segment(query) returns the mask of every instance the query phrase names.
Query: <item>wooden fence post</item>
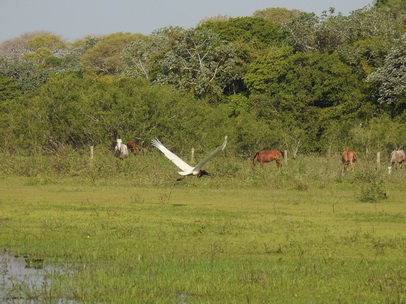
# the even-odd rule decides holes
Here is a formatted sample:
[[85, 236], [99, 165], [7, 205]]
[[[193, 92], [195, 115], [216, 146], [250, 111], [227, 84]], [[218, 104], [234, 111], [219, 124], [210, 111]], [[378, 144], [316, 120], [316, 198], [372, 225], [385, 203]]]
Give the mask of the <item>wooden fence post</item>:
[[284, 150], [284, 161], [285, 167], [287, 164], [287, 152], [288, 154], [287, 150]]
[[380, 152], [377, 152], [376, 164], [376, 168], [379, 172], [380, 168]]

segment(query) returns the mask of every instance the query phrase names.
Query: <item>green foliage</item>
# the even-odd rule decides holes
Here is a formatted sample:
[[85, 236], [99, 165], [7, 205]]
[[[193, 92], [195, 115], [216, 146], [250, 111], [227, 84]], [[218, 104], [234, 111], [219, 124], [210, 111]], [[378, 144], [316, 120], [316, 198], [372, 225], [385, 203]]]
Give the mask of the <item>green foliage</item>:
[[208, 28], [216, 33], [223, 39], [231, 42], [238, 41], [255, 44], [259, 44], [262, 48], [281, 44], [284, 37], [283, 36], [280, 25], [271, 21], [265, 20], [264, 18], [244, 17], [239, 17], [237, 18], [230, 18], [229, 20], [223, 21], [207, 22], [203, 24], [203, 28]]
[[365, 151], [366, 155], [374, 154], [379, 151], [385, 151], [390, 152], [394, 150], [403, 149], [406, 138], [405, 134], [406, 130], [406, 124], [400, 119], [392, 120], [387, 114], [370, 119], [368, 123], [359, 125], [352, 128], [350, 132], [351, 136], [351, 142], [358, 150]]
[[12, 139], [6, 137], [7, 129], [11, 126], [9, 121], [13, 118], [7, 111], [7, 104], [13, 100], [18, 98], [22, 96], [22, 93], [15, 81], [11, 79], [0, 74], [0, 135], [1, 141], [3, 146], [7, 146], [9, 142], [8, 141]]
[[98, 42], [100, 41], [100, 38], [93, 37], [88, 35], [85, 39], [79, 40], [74, 43], [67, 49], [62, 57], [58, 58], [58, 64], [52, 64], [52, 66], [56, 65], [58, 69], [55, 69], [54, 73], [70, 73], [74, 72], [76, 73], [80, 73], [84, 72], [84, 68], [81, 63], [82, 59], [82, 56]]
[[93, 72], [105, 74], [113, 74], [118, 72], [120, 63], [121, 55], [121, 51], [134, 39], [140, 35], [125, 33], [116, 33], [104, 37], [99, 41], [92, 47], [85, 52], [82, 57], [82, 63], [86, 69]]
[[17, 97], [21, 96], [21, 92], [16, 82], [13, 80], [7, 77], [0, 74], [0, 104], [5, 101], [11, 99], [17, 98]]
[[254, 12], [253, 17], [260, 18], [276, 23], [278, 23], [283, 24], [288, 22], [292, 19], [296, 17], [300, 14], [300, 11], [295, 9], [291, 10], [285, 8], [277, 7], [275, 8], [268, 8], [260, 10]]
[[384, 65], [368, 76], [368, 80], [375, 83], [378, 88], [378, 100], [380, 103], [391, 104], [395, 104], [395, 108], [398, 110], [402, 110], [406, 109], [406, 37], [405, 33], [395, 44], [385, 59]]
[[215, 146], [224, 135], [230, 134], [232, 121], [228, 119], [228, 112], [219, 110], [209, 105], [197, 101], [190, 96], [179, 93], [169, 88], [155, 86], [151, 87], [147, 81], [128, 79], [116, 79], [108, 77], [81, 77], [74, 74], [61, 77], [54, 77], [36, 93], [18, 100], [11, 101], [4, 105], [5, 111], [3, 115], [5, 128], [4, 133], [8, 140], [8, 146], [14, 146], [16, 150], [29, 152], [32, 147], [47, 150], [61, 149], [67, 145], [78, 148], [99, 144], [107, 146], [118, 137], [128, 140], [136, 138], [147, 144], [152, 138], [157, 136], [163, 140], [170, 140], [174, 146], [200, 149], [202, 144]]
[[136, 78], [145, 78], [149, 79], [154, 71], [159, 68], [156, 65], [155, 59], [163, 54], [160, 53], [169, 48], [168, 41], [168, 37], [159, 33], [155, 33], [149, 36], [142, 36], [129, 43], [123, 50], [121, 54], [121, 71], [124, 75]]
[[[279, 75], [283, 77], [285, 73], [287, 73], [289, 68], [291, 68], [293, 55], [293, 50], [290, 48], [278, 48], [270, 50], [268, 54], [260, 58], [255, 62], [251, 64], [247, 73], [244, 78], [244, 80], [248, 88], [253, 92], [272, 92], [276, 89], [271, 88], [275, 80], [278, 80]], [[278, 86], [277, 82], [274, 86]]]
[[20, 89], [23, 93], [29, 93], [34, 91], [40, 87], [49, 80], [50, 70], [40, 68], [37, 64], [33, 62], [13, 61], [8, 61], [0, 57], [0, 66], [1, 74], [5, 76], [14, 80], [18, 85]]
[[66, 48], [66, 45], [59, 36], [52, 34], [47, 33], [43, 34], [37, 35], [31, 39], [27, 42], [30, 47], [35, 51], [42, 48], [46, 48], [51, 50], [55, 52], [62, 49]]
[[159, 69], [154, 80], [155, 84], [168, 84], [175, 85], [176, 88], [190, 92], [197, 97], [209, 97], [219, 99], [226, 90], [226, 88], [231, 86], [233, 82], [240, 78], [237, 72], [238, 64], [238, 59], [235, 48], [232, 44], [222, 41], [218, 35], [207, 29], [175, 30], [167, 28], [166, 33], [170, 38], [171, 49], [164, 53], [157, 60], [157, 65]]
[[334, 10], [330, 10], [330, 15], [324, 14], [320, 17], [312, 13], [306, 13], [302, 12], [298, 17], [293, 19], [288, 23], [284, 25], [284, 30], [288, 35], [287, 40], [295, 49], [304, 52], [324, 51], [333, 52], [338, 51], [346, 62], [356, 65], [367, 74], [371, 72], [371, 68], [380, 65], [384, 58], [394, 39], [402, 33], [401, 26], [402, 23], [395, 17], [396, 13], [387, 9], [363, 8], [352, 12], [349, 16], [338, 15], [334, 15]]
[[353, 130], [354, 126], [349, 121], [329, 120], [323, 127], [323, 132], [320, 138], [320, 146], [322, 150], [326, 152], [329, 157], [337, 151], [341, 151], [347, 149], [345, 148], [351, 145], [349, 143], [351, 138], [349, 134], [350, 130]]
[[[252, 61], [266, 53], [269, 47], [275, 46], [279, 46], [284, 44], [285, 37], [281, 29], [281, 25], [265, 18], [261, 17], [241, 17], [239, 18], [229, 18], [225, 20], [216, 20], [204, 23], [203, 25], [197, 28], [207, 28], [219, 35], [221, 39], [232, 43], [236, 49], [236, 53], [239, 59], [239, 68], [236, 73], [240, 74], [240, 79], [246, 73], [247, 67]], [[246, 88], [239, 82], [233, 84], [233, 88], [228, 92], [237, 93], [246, 91]]]
[[329, 107], [350, 101], [354, 99], [359, 99], [362, 95], [359, 89], [361, 84], [359, 79], [350, 67], [341, 62], [337, 54], [331, 54], [331, 55], [315, 52], [307, 54], [299, 53], [293, 53], [291, 49], [287, 48], [283, 48], [270, 51], [268, 55], [261, 58], [251, 65], [249, 70], [245, 77], [245, 81], [249, 89], [253, 92], [266, 93], [278, 100], [281, 106], [280, 110], [288, 109], [295, 112], [294, 107], [299, 107], [300, 111], [306, 106], [312, 106], [320, 108]]
[[218, 16], [204, 20], [197, 27], [186, 30], [178, 27], [162, 28], [149, 35], [117, 33], [102, 37], [89, 37], [72, 43], [67, 43], [54, 34], [43, 32], [28, 33], [0, 44], [1, 145], [1, 149], [23, 153], [37, 150], [51, 152], [73, 148], [79, 149], [90, 144], [107, 146], [118, 137], [141, 140], [145, 146], [155, 135], [181, 151], [189, 151], [190, 147], [203, 151], [203, 143], [214, 147], [225, 134], [230, 136], [230, 152], [235, 156], [247, 156], [264, 147], [287, 149], [294, 157], [303, 152], [325, 152], [331, 155], [351, 146], [369, 155], [379, 150], [386, 151], [404, 146], [402, 133], [405, 116], [404, 81], [404, 14], [401, 0], [385, 0], [352, 12], [347, 16], [335, 14], [333, 8], [321, 15], [277, 8], [270, 8], [255, 12], [253, 17], [237, 17]]
[[55, 57], [62, 53], [67, 47], [60, 37], [53, 34], [46, 33], [35, 36], [27, 41], [27, 45], [31, 49], [20, 56], [21, 60], [35, 62], [41, 66], [45, 65], [47, 59]]
[[349, 45], [342, 46], [338, 52], [345, 62], [358, 67], [360, 71], [368, 75], [372, 72], [374, 68], [379, 67], [384, 61], [384, 59], [388, 51], [391, 47], [391, 42], [383, 39], [380, 37], [373, 38], [368, 38], [360, 40]]
[[49, 51], [52, 55], [57, 56], [62, 56], [63, 53], [67, 46], [61, 37], [51, 33], [42, 31], [38, 32], [24, 33], [19, 37], [7, 40], [0, 44], [0, 55], [10, 60], [19, 60], [27, 55], [34, 56], [38, 49], [45, 49]]
[[365, 202], [374, 203], [379, 202], [387, 198], [387, 192], [384, 180], [380, 174], [376, 172], [372, 171], [366, 171], [362, 177], [366, 182], [362, 187], [358, 198], [361, 202]]
[[289, 137], [296, 133], [292, 139], [295, 144], [290, 144], [292, 151], [297, 151], [297, 144], [301, 142], [307, 146], [306, 150], [313, 151], [323, 149], [317, 139], [324, 126], [329, 120], [338, 118], [344, 120], [348, 116], [352, 117], [360, 107], [364, 96], [362, 89], [362, 82], [350, 67], [340, 61], [337, 54], [328, 54], [315, 52], [311, 53], [294, 53], [291, 48], [280, 48], [270, 51], [268, 55], [259, 59], [251, 65], [244, 79], [247, 86], [253, 94], [251, 96], [251, 101], [259, 116], [271, 120], [277, 119], [297, 130], [297, 132], [289, 132]]
[[302, 12], [295, 18], [294, 18], [288, 23], [284, 25], [284, 30], [287, 34], [287, 40], [290, 45], [303, 52], [308, 52], [313, 51], [317, 49], [316, 45], [317, 43], [315, 37], [316, 37], [315, 32], [317, 30], [319, 22], [319, 18], [313, 13]]

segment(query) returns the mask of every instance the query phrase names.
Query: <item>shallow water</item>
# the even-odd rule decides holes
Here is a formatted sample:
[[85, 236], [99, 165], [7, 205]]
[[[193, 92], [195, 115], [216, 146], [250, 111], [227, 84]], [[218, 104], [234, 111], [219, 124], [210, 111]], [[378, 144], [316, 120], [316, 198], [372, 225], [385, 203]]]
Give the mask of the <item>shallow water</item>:
[[[16, 257], [11, 255], [6, 252], [0, 253], [0, 303], [9, 304], [27, 304], [42, 303], [43, 295], [48, 295], [51, 288], [52, 280], [51, 281], [52, 276], [64, 274], [65, 271], [46, 264], [41, 260], [34, 260], [27, 257]], [[61, 299], [55, 299], [53, 303], [63, 304], [76, 302]]]

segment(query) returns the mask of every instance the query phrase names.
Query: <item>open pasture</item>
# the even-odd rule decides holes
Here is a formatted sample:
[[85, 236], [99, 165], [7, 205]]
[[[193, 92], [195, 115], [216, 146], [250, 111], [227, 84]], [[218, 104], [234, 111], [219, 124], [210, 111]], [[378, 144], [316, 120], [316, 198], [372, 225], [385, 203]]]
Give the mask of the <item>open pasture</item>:
[[207, 167], [213, 176], [199, 179], [192, 177], [176, 183], [176, 169], [163, 159], [140, 161], [136, 157], [102, 163], [106, 159], [80, 162], [76, 160], [40, 159], [3, 160], [0, 184], [0, 245], [10, 253], [21, 256], [26, 255], [69, 271], [50, 274], [52, 283], [48, 289], [31, 290], [16, 285], [2, 295], [3, 299], [31, 299], [46, 303], [53, 303], [59, 300], [92, 303], [405, 303], [405, 258], [406, 248], [405, 193], [404, 170], [391, 175], [368, 169], [367, 162], [358, 161], [355, 172], [342, 177], [339, 157], [334, 163], [324, 158], [317, 162], [311, 156], [291, 163], [279, 170], [274, 163], [252, 172], [250, 160], [228, 162], [220, 157]]

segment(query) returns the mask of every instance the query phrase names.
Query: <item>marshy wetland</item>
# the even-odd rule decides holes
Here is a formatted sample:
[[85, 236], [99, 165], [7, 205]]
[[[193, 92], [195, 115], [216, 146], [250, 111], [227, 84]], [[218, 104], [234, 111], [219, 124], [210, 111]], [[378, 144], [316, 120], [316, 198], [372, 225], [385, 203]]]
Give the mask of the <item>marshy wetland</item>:
[[371, 164], [361, 158], [354, 173], [341, 176], [339, 159], [302, 157], [277, 170], [274, 163], [252, 172], [250, 160], [218, 158], [207, 167], [213, 175], [199, 179], [192, 177], [177, 183], [176, 170], [164, 158], [155, 160], [143, 156], [120, 160], [99, 156], [91, 163], [80, 160], [80, 155], [62, 160], [53, 157], [49, 159], [3, 159], [0, 186], [0, 245], [9, 255], [39, 260], [59, 271], [47, 271], [46, 287], [26, 289], [15, 296], [10, 285], [3, 283], [1, 301], [24, 303], [128, 303], [405, 303], [406, 270], [405, 169], [388, 175], [386, 171], [370, 170]]

